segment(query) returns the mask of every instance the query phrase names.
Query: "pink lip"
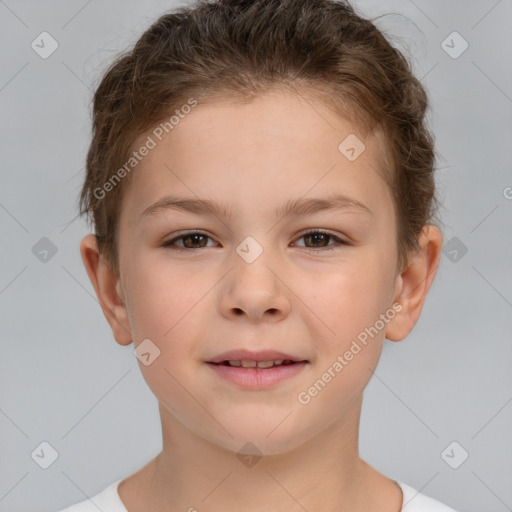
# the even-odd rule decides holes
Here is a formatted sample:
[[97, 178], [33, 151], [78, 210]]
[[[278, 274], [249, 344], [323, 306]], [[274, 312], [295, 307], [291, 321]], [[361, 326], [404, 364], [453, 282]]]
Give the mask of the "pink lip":
[[217, 375], [243, 388], [254, 389], [263, 389], [268, 388], [286, 379], [293, 377], [302, 371], [309, 363], [305, 361], [301, 361], [293, 364], [274, 367], [263, 369], [254, 367], [254, 368], [233, 367], [228, 365], [208, 363], [207, 364]]
[[[207, 361], [207, 366], [211, 368], [217, 375], [226, 380], [243, 388], [250, 389], [265, 389], [294, 376], [299, 374], [310, 362], [292, 355], [271, 350], [256, 352], [252, 352], [245, 350], [236, 350], [223, 353], [213, 358], [211, 361]], [[259, 361], [290, 360], [295, 362], [291, 364], [268, 368], [260, 368], [254, 367], [250, 368], [238, 367], [233, 367], [228, 365], [222, 364], [225, 361]]]
[[286, 360], [290, 360], [298, 362], [301, 361], [305, 361], [304, 359], [288, 354], [272, 350], [268, 350], [256, 352], [252, 352], [247, 350], [233, 350], [221, 354], [207, 361], [211, 363], [221, 363], [224, 361], [239, 361], [243, 360], [252, 361], [261, 361]]

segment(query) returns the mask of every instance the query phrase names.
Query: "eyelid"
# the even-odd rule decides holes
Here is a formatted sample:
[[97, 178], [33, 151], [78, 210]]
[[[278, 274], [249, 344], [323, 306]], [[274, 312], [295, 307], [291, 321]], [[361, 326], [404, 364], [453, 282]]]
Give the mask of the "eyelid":
[[[335, 243], [322, 247], [312, 247], [300, 246], [305, 249], [315, 252], [324, 252], [335, 248], [341, 245], [347, 246], [352, 245], [351, 241], [328, 230], [321, 228], [309, 228], [300, 232], [294, 237], [294, 241], [300, 239], [309, 234], [323, 234], [328, 236], [335, 241]], [[188, 248], [175, 245], [175, 242], [182, 239], [187, 236], [200, 235], [218, 243], [214, 238], [207, 233], [200, 230], [186, 230], [175, 233], [170, 239], [166, 240], [162, 243], [162, 247], [171, 247], [176, 250], [191, 252], [206, 248], [208, 247], [196, 248]]]
[[339, 235], [331, 231], [320, 228], [310, 228], [296, 235], [295, 240], [302, 238], [309, 234], [322, 234], [330, 236], [337, 243], [323, 247], [317, 248], [304, 246], [304, 249], [311, 250], [315, 252], [327, 251], [335, 248], [341, 245], [347, 246], [352, 245], [350, 241], [346, 238]]
[[[162, 246], [171, 246], [172, 243], [183, 238], [187, 236], [197, 235], [201, 235], [217, 243], [218, 243], [211, 235], [207, 233], [200, 230], [184, 230], [173, 234], [171, 238], [163, 241]], [[179, 246], [175, 246], [178, 250], [181, 249], [189, 251], [193, 251], [195, 249], [189, 249]]]
[[344, 237], [340, 235], [335, 232], [321, 228], [310, 228], [300, 232], [295, 236], [298, 238], [302, 237], [308, 234], [314, 234], [318, 233], [325, 234], [342, 241], [342, 242], [346, 243], [350, 243], [348, 237]]

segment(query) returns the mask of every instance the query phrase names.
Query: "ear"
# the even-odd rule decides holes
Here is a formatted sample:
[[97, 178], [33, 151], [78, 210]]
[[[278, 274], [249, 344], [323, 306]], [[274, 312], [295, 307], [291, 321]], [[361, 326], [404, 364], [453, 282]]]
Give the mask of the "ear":
[[132, 342], [132, 338], [126, 308], [119, 277], [113, 272], [103, 257], [99, 252], [95, 234], [89, 234], [82, 239], [80, 246], [81, 256], [91, 282], [94, 288], [104, 314], [113, 332], [116, 341], [121, 345], [127, 345]]
[[411, 332], [421, 313], [425, 299], [436, 274], [440, 259], [443, 240], [442, 234], [438, 227], [432, 224], [428, 224], [423, 229], [418, 237], [419, 251], [411, 253], [405, 270], [397, 277], [395, 289], [395, 298], [393, 303], [400, 303], [402, 308], [388, 324], [384, 336], [391, 341], [399, 341], [403, 339]]

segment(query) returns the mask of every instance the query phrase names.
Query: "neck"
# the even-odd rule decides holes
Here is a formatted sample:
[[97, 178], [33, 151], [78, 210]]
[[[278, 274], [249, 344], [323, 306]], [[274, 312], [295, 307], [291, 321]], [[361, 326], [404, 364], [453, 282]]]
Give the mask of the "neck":
[[[164, 408], [160, 406], [163, 437], [163, 451], [132, 478], [132, 490], [119, 488], [119, 493], [130, 512], [149, 509], [167, 512], [207, 510], [211, 512], [230, 510], [285, 512], [291, 509], [311, 512], [386, 511], [399, 512], [402, 492], [389, 480], [378, 473], [360, 459], [358, 452], [358, 436], [361, 399], [341, 422], [328, 425], [320, 435], [286, 453], [241, 460], [233, 451], [225, 449], [191, 432]], [[367, 493], [371, 487], [383, 499], [385, 493], [396, 501], [394, 508], [383, 507], [381, 499], [377, 500], [374, 493]]]

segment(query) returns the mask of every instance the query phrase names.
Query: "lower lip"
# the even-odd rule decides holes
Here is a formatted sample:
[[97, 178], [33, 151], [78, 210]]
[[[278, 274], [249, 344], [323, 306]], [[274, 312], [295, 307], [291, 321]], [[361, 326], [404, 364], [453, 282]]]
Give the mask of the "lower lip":
[[250, 368], [236, 367], [220, 364], [206, 363], [216, 374], [225, 379], [244, 388], [253, 389], [263, 389], [268, 388], [276, 384], [299, 374], [305, 367], [309, 363], [305, 362], [298, 362], [293, 364], [274, 367], [263, 369], [254, 367]]

